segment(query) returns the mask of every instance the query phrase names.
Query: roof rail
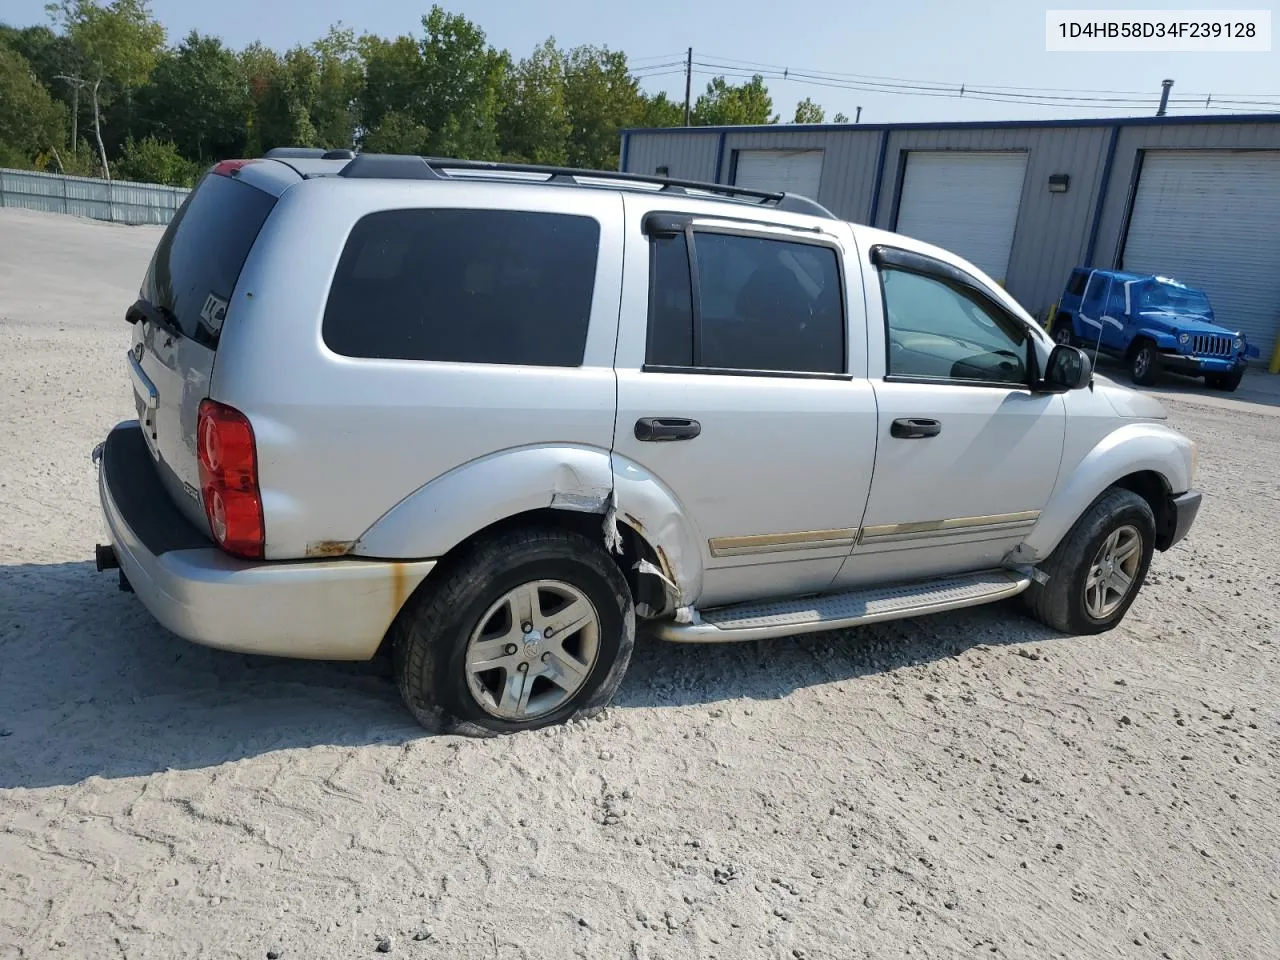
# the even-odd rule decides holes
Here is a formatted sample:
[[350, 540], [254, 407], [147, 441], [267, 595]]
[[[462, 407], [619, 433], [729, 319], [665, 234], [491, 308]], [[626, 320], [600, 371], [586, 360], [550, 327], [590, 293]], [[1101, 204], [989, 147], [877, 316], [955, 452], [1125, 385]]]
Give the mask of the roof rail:
[[687, 194], [691, 191], [700, 191], [730, 199], [741, 199], [770, 204], [779, 210], [838, 220], [834, 214], [812, 199], [797, 194], [756, 190], [730, 185], [643, 175], [614, 171], [606, 171], [554, 166], [424, 157], [405, 155], [360, 153], [337, 174], [345, 178], [440, 180], [452, 179], [449, 170], [542, 175], [543, 179], [531, 182], [582, 185], [581, 180], [600, 180], [660, 185], [661, 192]]

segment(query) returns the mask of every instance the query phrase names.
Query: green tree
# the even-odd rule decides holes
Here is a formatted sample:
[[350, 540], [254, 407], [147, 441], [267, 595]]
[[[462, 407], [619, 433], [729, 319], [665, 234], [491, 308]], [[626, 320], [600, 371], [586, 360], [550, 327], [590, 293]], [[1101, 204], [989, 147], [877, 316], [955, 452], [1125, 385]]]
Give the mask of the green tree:
[[44, 154], [49, 154], [66, 144], [66, 111], [64, 106], [54, 100], [37, 78], [28, 61], [16, 51], [0, 45], [0, 166], [30, 167]]
[[355, 32], [339, 24], [331, 27], [327, 35], [310, 47], [316, 74], [316, 90], [311, 109], [311, 119], [318, 145], [333, 148], [353, 146], [358, 123], [359, 100], [364, 78], [364, 66]]
[[117, 175], [125, 179], [145, 183], [154, 183], [188, 187], [193, 186], [201, 165], [184, 158], [172, 141], [163, 141], [153, 137], [147, 137], [139, 141], [127, 140], [121, 157], [117, 163]]
[[501, 93], [511, 64], [509, 56], [487, 44], [484, 32], [463, 16], [449, 13], [439, 6], [435, 6], [422, 20], [426, 35], [421, 45], [423, 89], [417, 99], [416, 121], [429, 131], [430, 152], [437, 155], [479, 159], [496, 157], [498, 153], [498, 117]]
[[819, 124], [824, 122], [825, 112], [821, 106], [813, 102], [811, 98], [807, 97], [797, 104], [793, 123], [800, 124]]
[[706, 92], [698, 97], [693, 109], [692, 122], [696, 125], [752, 125], [776, 123], [779, 118], [773, 114], [773, 104], [762, 76], [757, 74], [748, 81], [740, 85], [729, 84], [723, 76], [713, 78], [707, 85]]
[[549, 38], [527, 58], [519, 62], [509, 74], [503, 92], [499, 115], [499, 148], [503, 159], [562, 166], [566, 161], [570, 123], [566, 100], [564, 54], [556, 47], [554, 38]]
[[118, 97], [124, 100], [124, 116], [126, 125], [130, 116], [132, 95], [150, 76], [165, 42], [164, 27], [153, 18], [147, 0], [115, 0], [107, 6], [99, 6], [91, 0], [62, 0], [45, 8], [78, 49], [84, 61], [83, 71], [75, 75], [66, 75], [60, 79], [89, 93], [93, 124], [103, 176], [110, 176], [106, 150], [102, 135], [103, 107]]
[[850, 122], [848, 116], [838, 111], [833, 118], [833, 123], [842, 124]]
[[361, 123], [369, 131], [376, 130], [389, 114], [395, 113], [415, 124], [426, 114], [426, 106], [421, 101], [425, 84], [424, 67], [419, 43], [413, 37], [403, 36], [390, 40], [374, 36], [364, 36], [360, 40], [361, 51], [365, 66], [364, 86], [361, 95]]
[[172, 142], [181, 155], [192, 160], [222, 159], [243, 154], [245, 148], [249, 96], [243, 62], [218, 39], [192, 31], [175, 50], [162, 55], [147, 85], [140, 90], [137, 97], [143, 120], [142, 126], [155, 138]]
[[681, 126], [683, 122], [683, 105], [670, 100], [665, 92], [660, 92], [653, 96], [643, 95], [639, 114], [636, 125], [641, 127], [655, 128]]
[[644, 101], [635, 77], [630, 73], [625, 53], [582, 45], [570, 52], [566, 68], [566, 99], [571, 127], [568, 143], [568, 160], [572, 166], [613, 169], [617, 166], [620, 129], [640, 123], [644, 114]]
[[424, 155], [430, 152], [429, 142], [430, 138], [429, 131], [406, 113], [392, 111], [383, 115], [378, 126], [366, 132], [362, 146], [368, 152], [418, 155]]

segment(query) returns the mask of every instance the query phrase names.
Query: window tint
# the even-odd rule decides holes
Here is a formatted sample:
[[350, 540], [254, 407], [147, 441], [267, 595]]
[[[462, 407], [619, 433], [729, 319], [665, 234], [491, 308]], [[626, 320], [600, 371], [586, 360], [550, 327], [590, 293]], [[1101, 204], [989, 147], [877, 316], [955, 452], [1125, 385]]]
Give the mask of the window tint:
[[651, 245], [651, 277], [649, 311], [649, 342], [646, 357], [648, 364], [689, 367], [693, 365], [693, 305], [687, 241], [684, 233], [674, 237], [656, 238]]
[[152, 304], [171, 313], [185, 336], [215, 347], [230, 298], [253, 243], [276, 202], [273, 197], [249, 185], [224, 176], [211, 174], [205, 176], [177, 211], [158, 244], [143, 287], [143, 296]]
[[1096, 318], [1101, 314], [1105, 306], [1111, 279], [1095, 272], [1091, 277], [1081, 304], [1081, 313], [1087, 317]]
[[1068, 294], [1074, 296], [1079, 296], [1083, 294], [1089, 273], [1080, 271], [1078, 272], [1073, 272], [1070, 278], [1068, 286]]
[[1111, 285], [1106, 311], [1107, 315], [1117, 318], [1124, 316], [1126, 311], [1125, 284], [1119, 280], [1114, 280]]
[[882, 280], [889, 338], [888, 370], [891, 375], [948, 379], [1022, 383], [1028, 380], [1027, 361], [1030, 335], [1019, 323], [967, 291], [928, 276], [892, 269], [883, 269]]
[[584, 355], [597, 262], [600, 226], [594, 219], [571, 215], [491, 210], [419, 209], [377, 212], [361, 219], [355, 226], [340, 259], [329, 296], [322, 329], [325, 342], [333, 351], [351, 357], [564, 366], [580, 366]]
[[648, 363], [726, 369], [795, 372], [838, 373], [845, 371], [843, 300], [836, 252], [828, 247], [784, 241], [698, 232], [694, 238], [694, 262], [697, 280], [697, 320], [695, 324], [685, 238], [654, 240]]

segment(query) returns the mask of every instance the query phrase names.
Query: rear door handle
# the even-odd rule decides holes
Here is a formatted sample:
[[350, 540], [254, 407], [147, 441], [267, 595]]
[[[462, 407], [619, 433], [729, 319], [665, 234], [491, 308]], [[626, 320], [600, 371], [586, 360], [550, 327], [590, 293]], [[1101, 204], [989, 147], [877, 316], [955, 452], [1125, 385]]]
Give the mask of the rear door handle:
[[940, 434], [942, 426], [939, 420], [924, 418], [902, 418], [892, 421], [890, 433], [892, 437], [902, 439], [912, 439], [933, 437]]
[[685, 418], [659, 417], [648, 417], [637, 419], [634, 429], [635, 439], [646, 442], [660, 442], [693, 439], [700, 435], [701, 430], [700, 423], [696, 420]]

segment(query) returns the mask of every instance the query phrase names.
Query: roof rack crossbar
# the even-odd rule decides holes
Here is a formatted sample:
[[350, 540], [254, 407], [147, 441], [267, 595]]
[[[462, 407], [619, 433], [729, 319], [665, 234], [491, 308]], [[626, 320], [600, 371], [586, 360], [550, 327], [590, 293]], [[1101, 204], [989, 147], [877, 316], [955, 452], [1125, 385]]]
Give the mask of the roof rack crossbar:
[[579, 183], [581, 179], [626, 182], [657, 185], [665, 192], [685, 194], [696, 191], [733, 198], [749, 198], [774, 205], [780, 210], [833, 219], [835, 215], [814, 200], [795, 194], [757, 190], [734, 185], [652, 176], [619, 171], [608, 171], [556, 166], [399, 155], [358, 153], [340, 172], [338, 176], [354, 178], [409, 179], [448, 179], [448, 170], [537, 174], [543, 175], [548, 179], [538, 182]]

